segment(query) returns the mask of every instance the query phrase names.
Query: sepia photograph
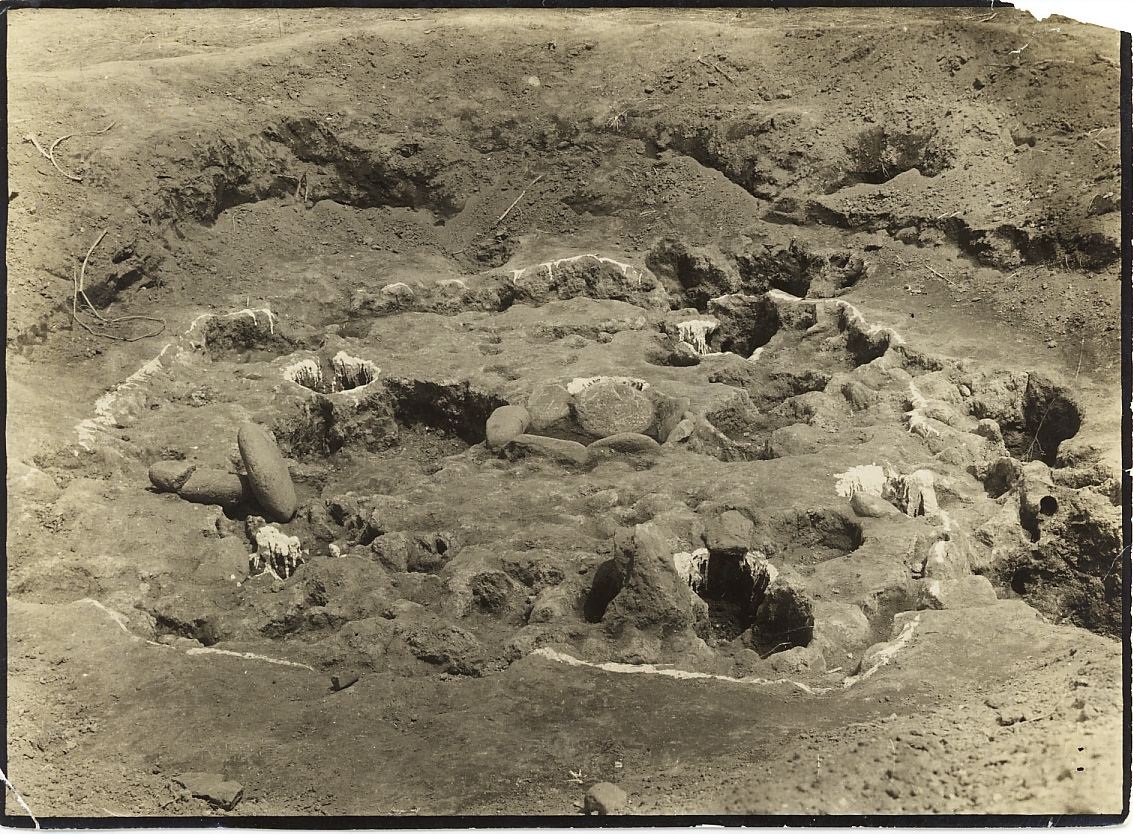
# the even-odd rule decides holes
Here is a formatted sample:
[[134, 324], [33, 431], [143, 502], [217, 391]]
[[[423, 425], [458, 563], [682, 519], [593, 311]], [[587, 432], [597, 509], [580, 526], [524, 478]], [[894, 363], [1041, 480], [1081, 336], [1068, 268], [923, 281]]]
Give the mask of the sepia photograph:
[[6, 394], [5, 827], [418, 828], [715, 825], [1110, 825], [1128, 814], [1128, 342], [1122, 223], [1127, 211], [1129, 35], [1092, 23], [987, 3], [938, 7], [528, 8], [18, 8], [7, 11]]

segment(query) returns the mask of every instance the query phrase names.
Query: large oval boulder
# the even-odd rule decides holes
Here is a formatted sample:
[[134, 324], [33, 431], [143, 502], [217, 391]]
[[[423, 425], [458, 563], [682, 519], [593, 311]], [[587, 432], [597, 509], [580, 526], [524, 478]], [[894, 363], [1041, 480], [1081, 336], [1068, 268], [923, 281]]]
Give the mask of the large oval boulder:
[[286, 464], [274, 440], [265, 429], [255, 424], [247, 423], [240, 427], [238, 434], [238, 446], [246, 468], [251, 488], [260, 506], [271, 520], [286, 523], [294, 517], [298, 507], [298, 499]]
[[599, 438], [629, 432], [644, 434], [654, 422], [654, 407], [648, 396], [631, 383], [623, 380], [608, 379], [594, 382], [576, 395], [574, 403], [574, 412], [579, 424], [587, 434]]

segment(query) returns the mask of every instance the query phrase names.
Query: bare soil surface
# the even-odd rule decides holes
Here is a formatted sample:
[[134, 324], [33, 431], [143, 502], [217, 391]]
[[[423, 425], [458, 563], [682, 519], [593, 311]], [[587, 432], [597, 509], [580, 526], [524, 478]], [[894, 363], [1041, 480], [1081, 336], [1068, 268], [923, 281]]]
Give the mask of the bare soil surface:
[[[1117, 32], [1005, 10], [611, 11], [107, 10], [9, 12], [7, 420], [7, 777], [35, 817], [581, 815], [591, 785], [611, 781], [626, 793], [612, 813], [653, 815], [1122, 814], [1124, 809], [1122, 611], [1118, 41]], [[273, 521], [270, 501], [253, 494], [236, 432], [249, 421], [270, 430], [296, 489], [298, 512]], [[9, 790], [8, 821], [26, 814]]]

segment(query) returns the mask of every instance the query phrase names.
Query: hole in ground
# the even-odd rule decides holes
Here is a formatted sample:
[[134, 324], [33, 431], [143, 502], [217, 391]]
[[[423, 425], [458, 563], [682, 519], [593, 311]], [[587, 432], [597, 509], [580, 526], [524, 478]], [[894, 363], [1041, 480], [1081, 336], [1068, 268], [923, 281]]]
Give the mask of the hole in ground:
[[229, 317], [214, 317], [205, 324], [204, 335], [204, 345], [211, 359], [216, 360], [224, 359], [243, 363], [259, 361], [268, 361], [291, 352], [296, 348], [294, 342], [250, 315], [237, 315]]
[[771, 578], [766, 563], [757, 562], [744, 556], [715, 553], [709, 556], [706, 573], [697, 594], [708, 603], [710, 636], [721, 642], [729, 642], [752, 627], [759, 607]]
[[400, 423], [409, 426], [421, 425], [426, 427], [445, 430], [472, 446], [485, 440], [485, 426], [488, 418], [495, 409], [508, 404], [505, 400], [493, 395], [473, 389], [467, 381], [455, 384], [439, 383], [425, 380], [389, 379], [385, 384], [392, 398], [395, 416]]
[[[1037, 374], [1030, 374], [1025, 392], [1022, 412], [1023, 422], [1007, 420], [1000, 423], [1005, 445], [1012, 456], [1022, 461], [1040, 460], [1050, 466], [1055, 466], [1059, 444], [1077, 434], [1081, 426], [1081, 412], [1077, 404], [1066, 389]], [[975, 416], [995, 416], [980, 414]]]

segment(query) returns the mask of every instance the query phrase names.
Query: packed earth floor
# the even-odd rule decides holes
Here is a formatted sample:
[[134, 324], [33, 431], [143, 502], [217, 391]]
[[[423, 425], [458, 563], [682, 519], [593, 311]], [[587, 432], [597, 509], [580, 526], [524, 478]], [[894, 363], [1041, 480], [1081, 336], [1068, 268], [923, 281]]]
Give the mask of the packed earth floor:
[[1115, 814], [1123, 810], [1122, 613], [1118, 33], [1005, 9], [620, 11], [126, 10], [9, 11], [7, 327], [7, 814], [116, 817], [520, 814]]

